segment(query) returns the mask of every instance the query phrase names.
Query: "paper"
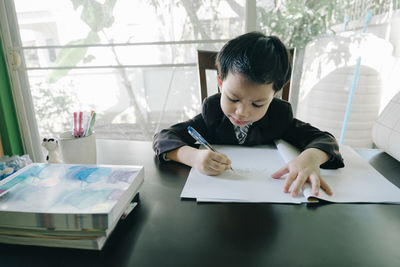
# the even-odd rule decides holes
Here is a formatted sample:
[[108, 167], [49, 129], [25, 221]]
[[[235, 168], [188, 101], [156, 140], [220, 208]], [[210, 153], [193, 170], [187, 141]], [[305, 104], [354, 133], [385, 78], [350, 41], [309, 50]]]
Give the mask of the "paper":
[[211, 176], [205, 175], [192, 168], [182, 193], [180, 197], [187, 198], [207, 199], [205, 201], [212, 201], [212, 199], [216, 199], [236, 201], [267, 202], [290, 203], [302, 203], [302, 198], [293, 198], [288, 194], [282, 194], [283, 184], [283, 180], [279, 179], [275, 179], [271, 177], [272, 173], [276, 171], [279, 167], [285, 164], [275, 147], [271, 146], [263, 146], [250, 148], [246, 147], [230, 146], [214, 146], [218, 151], [227, 155], [231, 159], [233, 171], [229, 170], [218, 176]]
[[[227, 155], [232, 161], [232, 166], [235, 171], [228, 171], [218, 176], [209, 176], [199, 173], [196, 169], [191, 170], [181, 195], [182, 198], [195, 198], [199, 201], [214, 202], [259, 202], [292, 203], [312, 202], [311, 186], [307, 183], [298, 197], [294, 198], [287, 193], [283, 193], [284, 177], [277, 179], [271, 177], [272, 173], [284, 166], [285, 162], [276, 148], [271, 146], [253, 147], [225, 146], [215, 146], [218, 151]], [[341, 146], [341, 152], [345, 160], [346, 168], [334, 170], [321, 170], [322, 177], [329, 185], [333, 191], [333, 196], [329, 196], [321, 189], [318, 198], [334, 202], [343, 202], [400, 203], [400, 190], [375, 170], [348, 146]], [[295, 150], [283, 142], [278, 142], [278, 147], [287, 161], [296, 156]]]

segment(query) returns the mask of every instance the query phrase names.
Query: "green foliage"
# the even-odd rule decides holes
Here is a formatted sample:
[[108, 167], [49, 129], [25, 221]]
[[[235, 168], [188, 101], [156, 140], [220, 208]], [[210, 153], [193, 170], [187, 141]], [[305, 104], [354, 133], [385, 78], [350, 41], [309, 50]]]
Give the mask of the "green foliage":
[[[61, 50], [57, 56], [56, 63], [56, 67], [68, 67], [75, 66], [80, 62], [87, 63], [96, 58], [92, 55], [87, 55], [88, 48], [79, 45], [92, 44], [100, 43], [100, 38], [98, 34], [101, 31], [112, 26], [114, 19], [113, 12], [116, 0], [107, 0], [102, 4], [94, 0], [71, 0], [72, 3], [75, 10], [82, 7], [81, 18], [88, 26], [90, 30], [85, 38], [71, 41], [65, 45], [68, 46], [78, 45], [77, 47], [69, 47], [61, 49]], [[54, 83], [69, 73], [70, 69], [67, 68], [63, 69], [57, 69], [51, 72], [47, 80], [50, 83]]]
[[87, 0], [71, 0], [73, 4], [75, 10], [82, 6], [83, 8], [81, 15], [81, 19], [89, 26], [92, 31], [98, 32], [105, 28], [111, 27], [114, 21], [113, 12], [116, 0], [107, 0], [102, 4], [96, 1], [92, 0], [93, 1]]
[[[87, 47], [75, 47], [73, 48], [65, 48], [60, 51], [57, 57], [56, 62], [56, 66], [60, 67], [67, 66], [76, 66], [80, 61], [84, 59], [88, 49]], [[85, 39], [81, 39], [72, 41], [66, 44], [69, 46], [74, 45], [80, 45], [84, 44], [97, 43], [100, 39], [96, 32], [90, 31]], [[47, 81], [50, 83], [54, 83], [69, 73], [70, 69], [57, 69], [52, 71], [49, 76]], [[90, 60], [94, 59], [94, 56], [90, 56]], [[85, 61], [88, 62], [88, 60]]]
[[[258, 11], [259, 23], [260, 29], [268, 34], [278, 36], [290, 47], [302, 48], [310, 41], [321, 34], [325, 34], [332, 31], [331, 26], [337, 23], [343, 22], [345, 8], [350, 0], [337, 1], [327, 0], [285, 0], [273, 8], [268, 10], [260, 8]], [[343, 1], [343, 6], [338, 3]]]
[[55, 136], [61, 132], [71, 127], [70, 123], [71, 119], [70, 117], [73, 112], [79, 109], [77, 96], [71, 93], [70, 85], [60, 85], [56, 87], [50, 85], [46, 83], [38, 83], [31, 86], [31, 91], [34, 104], [36, 108], [35, 111], [40, 131], [40, 135], [43, 137], [48, 137]]

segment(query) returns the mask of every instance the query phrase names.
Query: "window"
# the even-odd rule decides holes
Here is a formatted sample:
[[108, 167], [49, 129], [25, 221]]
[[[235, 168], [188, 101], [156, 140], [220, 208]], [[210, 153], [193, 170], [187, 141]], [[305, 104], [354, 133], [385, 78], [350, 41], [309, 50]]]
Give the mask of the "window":
[[72, 113], [80, 110], [89, 112], [94, 109], [97, 114], [95, 127], [97, 138], [150, 140], [156, 131], [173, 123], [187, 119], [199, 112], [201, 108], [196, 60], [196, 49], [218, 51], [227, 40], [245, 32], [245, 20], [246, 0], [217, 1], [163, 0], [159, 1], [141, 0], [136, 1], [122, 0], [40, 0], [36, 1], [22, 0], [5, 0], [2, 7], [2, 32], [10, 36], [4, 40], [21, 62], [13, 71], [14, 79], [13, 88], [18, 83], [21, 92], [26, 124], [24, 135], [28, 134], [32, 143], [36, 143], [36, 150], [42, 137], [55, 136], [59, 133], [70, 128]]
[[[303, 46], [313, 37], [325, 33], [330, 26], [343, 21], [345, 16], [358, 17], [356, 10], [377, 5], [376, 12], [399, 9], [399, 1], [348, 0], [303, 2], [295, 0], [276, 1], [270, 0], [204, 0], [200, 1], [182, 0], [35, 0], [0, 0], [0, 24], [2, 41], [7, 57], [19, 122], [25, 148], [35, 162], [42, 159], [40, 141], [44, 137], [54, 136], [70, 128], [72, 113], [80, 110], [89, 112], [94, 109], [97, 113], [95, 130], [98, 138], [150, 140], [155, 132], [174, 123], [188, 119], [201, 110], [200, 93], [196, 63], [196, 49], [218, 51], [226, 41], [245, 32], [258, 29], [268, 34], [279, 35], [288, 46]], [[348, 14], [348, 5], [357, 7]]]

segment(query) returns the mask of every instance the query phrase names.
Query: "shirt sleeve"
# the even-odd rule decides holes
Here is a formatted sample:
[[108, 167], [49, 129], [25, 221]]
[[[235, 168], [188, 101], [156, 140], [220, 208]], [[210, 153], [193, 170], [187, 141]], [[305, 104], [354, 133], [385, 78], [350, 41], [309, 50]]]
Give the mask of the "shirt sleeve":
[[292, 110], [290, 105], [288, 105], [288, 126], [283, 135], [282, 139], [294, 145], [300, 149], [303, 150], [310, 148], [316, 148], [321, 150], [327, 153], [331, 157], [328, 161], [321, 165], [321, 168], [330, 169], [334, 169], [344, 167], [343, 159], [339, 151], [339, 147], [337, 142], [334, 136], [328, 132], [319, 130], [319, 129], [309, 124], [297, 119], [293, 118]]
[[189, 125], [196, 129], [207, 141], [207, 127], [203, 115], [204, 111], [207, 107], [207, 101], [205, 101], [203, 105], [203, 113], [198, 115], [191, 119], [184, 122], [178, 123], [166, 129], [164, 129], [154, 135], [153, 140], [153, 150], [155, 151], [157, 158], [161, 161], [165, 161], [165, 154], [170, 151], [172, 151], [186, 145], [194, 147], [198, 147], [194, 138], [192, 138], [187, 129]]

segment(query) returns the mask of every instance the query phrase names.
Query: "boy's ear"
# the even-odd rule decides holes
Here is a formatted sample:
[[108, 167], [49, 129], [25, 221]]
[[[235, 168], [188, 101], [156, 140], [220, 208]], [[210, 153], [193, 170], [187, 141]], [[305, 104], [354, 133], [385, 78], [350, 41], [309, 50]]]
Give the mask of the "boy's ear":
[[222, 82], [220, 76], [221, 75], [217, 75], [217, 79], [218, 83], [219, 92], [221, 92], [222, 86]]

